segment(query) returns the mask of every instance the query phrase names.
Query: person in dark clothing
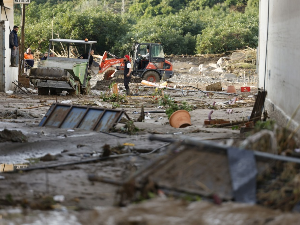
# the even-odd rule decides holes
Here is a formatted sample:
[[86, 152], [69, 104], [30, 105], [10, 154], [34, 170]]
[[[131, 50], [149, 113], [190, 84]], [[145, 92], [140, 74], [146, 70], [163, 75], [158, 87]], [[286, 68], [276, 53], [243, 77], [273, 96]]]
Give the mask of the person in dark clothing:
[[90, 59], [88, 56], [88, 53], [86, 53], [82, 55], [81, 54], [79, 58], [84, 59], [88, 59], [89, 58], [89, 69], [92, 65], [93, 61], [94, 50], [91, 50], [90, 53]]
[[94, 50], [91, 50], [90, 54], [89, 63], [89, 69], [92, 65], [93, 61]]
[[125, 55], [124, 58], [124, 84], [126, 91], [126, 95], [130, 95], [129, 82], [130, 84], [131, 77], [131, 73], [132, 69], [131, 66], [130, 59], [129, 55]]
[[9, 46], [11, 49], [11, 66], [13, 67], [17, 67], [18, 65], [17, 59], [18, 51], [18, 38], [17, 34], [19, 26], [18, 28], [18, 26], [14, 26], [12, 31], [11, 32], [9, 36]]
[[41, 60], [47, 60], [48, 54], [48, 52], [45, 52], [43, 58], [42, 56]]

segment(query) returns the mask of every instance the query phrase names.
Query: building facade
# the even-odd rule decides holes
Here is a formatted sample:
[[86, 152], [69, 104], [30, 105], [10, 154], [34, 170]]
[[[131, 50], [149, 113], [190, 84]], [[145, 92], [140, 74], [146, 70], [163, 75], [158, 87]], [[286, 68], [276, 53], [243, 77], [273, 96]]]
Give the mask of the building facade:
[[0, 9], [0, 61], [0, 92], [3, 92], [14, 89], [14, 84], [11, 82], [18, 80], [18, 67], [10, 67], [11, 53], [11, 51], [9, 47], [9, 35], [14, 25], [14, 14], [13, 10], [14, 2], [13, 0], [0, 0], [1, 4]]
[[260, 7], [259, 18], [260, 22], [259, 29], [259, 49], [258, 47], [259, 63], [259, 88], [267, 90], [267, 96], [265, 104], [265, 108], [271, 118], [275, 120], [279, 125], [286, 126], [291, 120], [291, 128], [296, 129], [300, 123], [300, 109], [297, 113], [297, 109], [300, 103], [299, 97], [300, 95], [300, 35], [300, 0], [294, 0], [282, 1], [274, 0], [260, 0]]

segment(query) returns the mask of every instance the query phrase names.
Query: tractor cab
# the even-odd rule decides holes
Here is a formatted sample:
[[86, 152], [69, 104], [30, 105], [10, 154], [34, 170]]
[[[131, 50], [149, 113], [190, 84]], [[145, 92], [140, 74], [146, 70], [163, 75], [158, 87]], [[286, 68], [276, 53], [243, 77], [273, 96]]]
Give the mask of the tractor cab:
[[[134, 65], [137, 71], [138, 70], [142, 70], [142, 71], [146, 69], [148, 65], [150, 66], [150, 68], [153, 63], [157, 64], [157, 65], [159, 69], [163, 69], [163, 63], [165, 60], [163, 49], [163, 48], [160, 44], [148, 43], [139, 43], [141, 44], [136, 44], [135, 49], [134, 60], [135, 58]], [[149, 61], [151, 63], [150, 65], [149, 65]]]
[[[135, 43], [132, 50], [134, 51], [132, 59], [132, 75], [143, 79], [152, 82], [158, 82], [162, 79], [170, 79], [173, 75], [173, 68], [171, 63], [165, 59], [163, 48], [161, 44], [155, 43]], [[117, 76], [122, 75], [122, 70], [124, 70], [124, 58], [119, 58], [109, 52], [105, 51], [99, 65], [99, 73], [103, 73], [105, 80], [111, 79], [113, 76]], [[112, 56], [113, 58], [108, 59], [108, 55]]]
[[149, 81], [158, 82], [163, 76], [167, 79], [173, 76], [171, 63], [165, 60], [163, 48], [161, 44], [155, 43], [137, 43], [135, 46], [133, 66], [133, 74]]

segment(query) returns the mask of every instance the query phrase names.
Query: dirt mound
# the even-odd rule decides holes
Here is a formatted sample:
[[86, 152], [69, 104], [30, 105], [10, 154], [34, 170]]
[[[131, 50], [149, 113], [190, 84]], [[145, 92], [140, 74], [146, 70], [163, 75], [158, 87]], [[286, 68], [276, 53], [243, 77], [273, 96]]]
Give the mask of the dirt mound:
[[15, 142], [26, 142], [28, 141], [26, 136], [20, 131], [14, 130], [10, 130], [4, 129], [4, 130], [0, 132], [0, 142], [4, 142], [8, 141]]

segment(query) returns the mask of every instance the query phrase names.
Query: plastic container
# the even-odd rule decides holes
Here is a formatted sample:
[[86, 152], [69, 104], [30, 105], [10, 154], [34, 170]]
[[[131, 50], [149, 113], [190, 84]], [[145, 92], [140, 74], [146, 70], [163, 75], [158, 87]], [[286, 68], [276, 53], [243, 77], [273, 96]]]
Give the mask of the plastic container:
[[177, 110], [170, 116], [169, 121], [170, 125], [175, 128], [184, 128], [188, 126], [191, 126], [191, 117], [188, 111], [184, 110]]
[[158, 87], [159, 85], [155, 83], [144, 80], [143, 81], [142, 79], [141, 84], [149, 86], [153, 86]]
[[236, 93], [236, 90], [234, 86], [233, 85], [229, 85], [231, 86], [228, 86], [227, 91], [227, 93]]

